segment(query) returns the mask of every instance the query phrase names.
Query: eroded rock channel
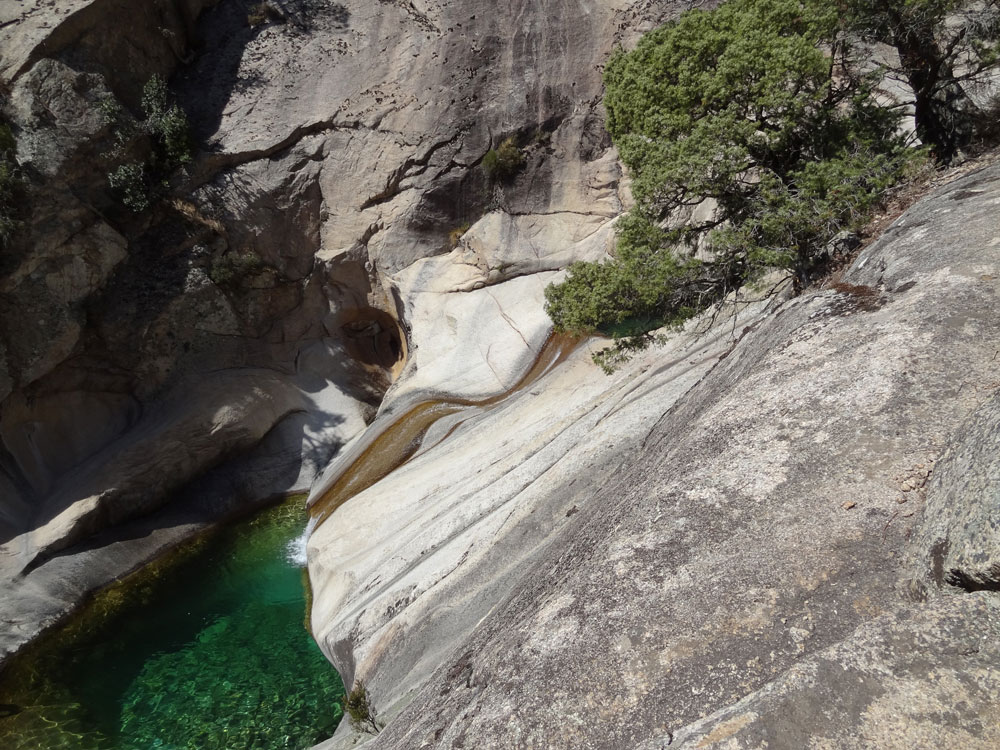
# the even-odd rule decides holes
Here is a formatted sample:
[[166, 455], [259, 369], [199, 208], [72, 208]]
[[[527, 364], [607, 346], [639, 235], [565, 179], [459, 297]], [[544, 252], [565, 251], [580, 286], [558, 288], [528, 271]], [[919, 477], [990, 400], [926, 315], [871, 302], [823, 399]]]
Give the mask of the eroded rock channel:
[[[901, 217], [830, 287], [739, 304], [713, 321], [702, 320], [607, 378], [589, 360], [592, 344], [553, 349], [542, 293], [572, 261], [605, 258], [630, 192], [603, 126], [600, 69], [610, 52], [693, 3], [608, 0], [557, 2], [274, 0], [261, 9], [236, 0], [31, 0], [0, 5], [0, 107], [27, 179], [23, 226], [0, 258], [0, 659], [22, 649], [96, 591], [208, 529], [294, 491], [307, 492], [320, 523], [308, 540], [312, 634], [347, 685], [363, 680], [386, 728], [361, 735], [344, 723], [320, 747], [782, 748], [996, 748], [997, 650], [995, 472], [1000, 173], [992, 166], [937, 191]], [[155, 169], [143, 97], [160, 80], [191, 123], [191, 160], [150, 181], [146, 204], [110, 185], [138, 164]], [[519, 150], [520, 171], [500, 181], [487, 177], [483, 158], [506, 142]], [[0, 723], [26, 721], [32, 714], [13, 696]], [[203, 640], [233, 648], [237, 631], [219, 627]]]

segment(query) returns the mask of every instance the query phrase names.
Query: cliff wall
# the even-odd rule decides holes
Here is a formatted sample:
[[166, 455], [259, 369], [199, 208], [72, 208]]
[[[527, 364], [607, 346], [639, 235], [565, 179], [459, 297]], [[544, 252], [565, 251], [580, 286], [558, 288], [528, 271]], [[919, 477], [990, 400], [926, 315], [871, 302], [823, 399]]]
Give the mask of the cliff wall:
[[[678, 11], [684, 3], [586, 1], [555, 3], [278, 1], [259, 19], [239, 0], [92, 0], [67, 3], [21, 2], [0, 8], [0, 87], [3, 115], [12, 126], [27, 192], [23, 226], [0, 260], [0, 538], [12, 624], [0, 640], [12, 649], [107, 576], [85, 583], [96, 562], [73, 564], [76, 586], [60, 584], [82, 541], [133, 538], [139, 526], [156, 528], [149, 554], [178, 537], [166, 519], [178, 513], [201, 524], [287, 491], [306, 489], [332, 456], [382, 410], [398, 409], [435, 391], [477, 398], [511, 387], [548, 336], [540, 293], [570, 260], [602, 256], [623, 200], [620, 171], [602, 126], [600, 65], [614, 45]], [[150, 209], [131, 212], [109, 186], [109, 175], [123, 163], [148, 161], [151, 145], [141, 129], [143, 88], [155, 76], [163, 77], [190, 120], [194, 151], [191, 163], [152, 182]], [[486, 152], [512, 138], [525, 162], [518, 174], [491, 181], [480, 166]], [[139, 543], [129, 555], [115, 553], [124, 570], [148, 556]]]
[[[938, 191], [909, 210], [829, 288], [741, 306], [738, 319], [721, 319], [707, 332], [690, 331], [608, 379], [579, 352], [565, 366], [491, 410], [471, 417], [397, 472], [345, 503], [310, 541], [310, 570], [315, 585], [314, 632], [345, 676], [363, 679], [388, 725], [366, 747], [616, 748], [989, 748], [1000, 736], [991, 698], [999, 683], [996, 584], [996, 457], [1000, 268], [995, 208], [1000, 199], [1000, 168], [990, 166]], [[358, 739], [345, 725], [325, 748], [348, 747]]]

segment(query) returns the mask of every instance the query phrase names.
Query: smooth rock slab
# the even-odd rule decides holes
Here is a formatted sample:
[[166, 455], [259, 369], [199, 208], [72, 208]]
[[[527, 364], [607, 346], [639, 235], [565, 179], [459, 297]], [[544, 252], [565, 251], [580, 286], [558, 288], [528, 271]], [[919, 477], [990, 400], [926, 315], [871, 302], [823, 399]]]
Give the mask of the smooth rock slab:
[[[609, 475], [655, 426], [664, 409], [694, 385], [732, 345], [728, 320], [706, 336], [690, 333], [675, 337], [668, 347], [645, 353], [611, 378], [590, 362], [590, 353], [604, 344], [594, 340], [576, 350], [565, 363], [488, 410], [474, 407], [441, 419], [428, 432], [417, 456], [368, 490], [350, 499], [313, 533], [309, 547], [310, 574], [314, 590], [313, 632], [348, 684], [358, 675], [372, 688], [387, 719], [400, 709], [433, 669], [515, 585], [553, 536], [588, 512], [595, 484]], [[332, 747], [350, 746], [353, 740], [345, 723]], [[760, 305], [742, 309], [748, 320], [760, 312]]]
[[[530, 560], [518, 568], [492, 566], [509, 591], [469, 632], [455, 625], [492, 578], [448, 575], [453, 591], [434, 612], [438, 623], [431, 634], [407, 589], [426, 567], [417, 534], [380, 547], [358, 543], [365, 518], [381, 530], [406, 503], [438, 505], [433, 523], [420, 528], [445, 533], [450, 556], [466, 544], [478, 556], [490, 540], [459, 520], [471, 510], [465, 503], [444, 509], [448, 440], [413, 465], [409, 487], [438, 479], [438, 491], [403, 496], [370, 488], [353, 537], [356, 552], [315, 539], [310, 569], [355, 580], [316, 588], [315, 631], [344, 664], [358, 654], [357, 671], [391, 721], [370, 747], [632, 748], [681, 729], [754, 693], [795, 667], [851, 638], [861, 625], [913, 603], [897, 581], [910, 572], [906, 543], [922, 519], [921, 493], [901, 504], [898, 477], [940, 458], [963, 423], [990, 395], [962, 385], [995, 379], [994, 355], [1000, 346], [1000, 251], [995, 213], [1000, 197], [1000, 167], [968, 176], [913, 206], [843, 277], [849, 286], [808, 292], [743, 331], [739, 343], [677, 400], [670, 379], [635, 398], [661, 411], [650, 433], [626, 446], [619, 469], [593, 476], [586, 465], [608, 455], [600, 448], [577, 464], [587, 500], [577, 513], [534, 540]], [[430, 641], [436, 653], [451, 652], [419, 688], [398, 682], [399, 658]], [[577, 504], [571, 487], [548, 485], [532, 502], [538, 509]], [[520, 439], [520, 434], [495, 429], [481, 440]], [[970, 677], [986, 690], [1000, 670]], [[993, 721], [972, 703], [970, 721]], [[619, 416], [611, 410], [600, 429], [611, 429]]]
[[1000, 745], [1000, 713], [995, 709], [1000, 682], [1000, 598], [982, 593], [964, 596], [942, 597], [929, 606], [912, 608], [889, 614], [861, 627], [845, 641], [806, 660], [760, 690], [673, 735], [667, 735], [640, 746], [637, 750], [659, 750], [667, 746], [681, 750], [782, 750], [824, 749], [851, 750], [992, 750]]
[[962, 428], [945, 456], [935, 469], [934, 480], [928, 493], [925, 520], [914, 539], [914, 547], [921, 578], [937, 588], [948, 584], [971, 590], [1000, 590], [1000, 393], [985, 402]]

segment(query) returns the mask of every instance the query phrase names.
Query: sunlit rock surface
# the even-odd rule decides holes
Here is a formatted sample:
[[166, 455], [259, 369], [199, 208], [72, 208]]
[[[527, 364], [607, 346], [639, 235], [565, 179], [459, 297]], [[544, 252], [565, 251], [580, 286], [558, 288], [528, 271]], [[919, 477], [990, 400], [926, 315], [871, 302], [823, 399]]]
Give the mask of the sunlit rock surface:
[[[612, 49], [691, 4], [637, 0], [402, 2], [280, 0], [277, 16], [251, 27], [244, 2], [76, 0], [0, 4], [0, 81], [31, 191], [26, 228], [0, 259], [0, 571], [4, 588], [0, 656], [17, 648], [99, 586], [226, 515], [314, 481], [316, 502], [346, 464], [411, 409], [428, 400], [481, 401], [516, 386], [549, 337], [542, 292], [570, 261], [603, 257], [628, 193], [602, 123], [600, 67]], [[327, 747], [546, 747], [769, 746], [979, 747], [995, 741], [994, 534], [991, 524], [998, 320], [997, 169], [967, 177], [909, 211], [833, 286], [790, 301], [752, 304], [642, 355], [610, 379], [593, 367], [586, 343], [552, 371], [490, 406], [460, 405], [428, 427], [411, 462], [337, 509], [309, 541], [316, 637], [348, 682], [361, 677], [389, 726], [376, 738], [352, 736], [346, 724]], [[110, 96], [137, 118], [143, 87], [153, 74], [167, 77], [192, 123], [198, 152], [151, 212], [132, 216], [107, 191], [116, 135], [100, 113]], [[506, 181], [489, 181], [480, 166], [487, 151], [514, 137], [526, 164]], [[219, 271], [257, 258], [228, 281]], [[142, 138], [128, 142], [129, 159], [142, 156]]]
[[[7, 643], [15, 647], [117, 569], [124, 572], [144, 555], [125, 555], [86, 583], [60, 585], [56, 559], [110, 525], [129, 538], [148, 513], [162, 513], [149, 554], [182, 535], [166, 522], [174, 503], [200, 505], [203, 520], [308, 486], [333, 456], [382, 410], [402, 409], [434, 392], [480, 399], [510, 388], [534, 359], [549, 331], [541, 300], [544, 287], [571, 261], [603, 256], [627, 192], [602, 122], [600, 67], [613, 47], [679, 11], [686, 4], [599, 0], [552, 6], [527, 3], [280, 0], [264, 23], [251, 25], [245, 2], [82, 0], [68, 3], [8, 3], [0, 8], [0, 78], [21, 164], [28, 176], [30, 213], [0, 263], [0, 574], [10, 585]], [[195, 151], [192, 163], [171, 177], [154, 209], [135, 216], [109, 190], [108, 175], [124, 161], [142, 160], [148, 145], [138, 130], [121, 144], [108, 112], [118, 105], [126, 122], [142, 118], [142, 89], [154, 75], [166, 78], [191, 122]], [[490, 181], [479, 166], [487, 151], [513, 137], [524, 155], [524, 168], [502, 181]], [[22, 612], [20, 607], [35, 588], [47, 592]], [[231, 416], [218, 431], [209, 414]]]
[[[993, 549], [987, 517], [995, 499], [991, 483], [992, 403], [1000, 344], [1000, 241], [994, 212], [1000, 197], [1000, 168], [992, 166], [945, 188], [910, 209], [829, 288], [808, 293], [763, 312], [748, 308], [744, 319], [695, 341], [679, 338], [607, 379], [581, 355], [493, 410], [425, 440], [426, 450], [396, 473], [349, 501], [315, 532], [310, 544], [315, 633], [346, 677], [363, 678], [389, 725], [367, 747], [658, 748], [683, 738], [683, 747], [989, 747], [1000, 731], [991, 698], [1000, 677], [995, 661], [997, 616], [994, 597], [932, 588], [915, 597], [912, 581], [931, 569], [989, 560]], [[948, 527], [953, 551], [943, 564], [935, 536], [918, 529]], [[344, 725], [327, 747], [348, 747], [356, 739]], [[943, 468], [971, 461], [968, 472]], [[949, 502], [929, 501], [940, 490]]]

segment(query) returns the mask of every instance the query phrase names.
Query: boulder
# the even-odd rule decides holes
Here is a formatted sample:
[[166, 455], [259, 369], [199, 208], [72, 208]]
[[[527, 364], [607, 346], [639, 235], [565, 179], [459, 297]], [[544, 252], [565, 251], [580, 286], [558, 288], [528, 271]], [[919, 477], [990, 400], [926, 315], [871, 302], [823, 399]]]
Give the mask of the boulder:
[[178, 391], [103, 451], [64, 478], [36, 512], [32, 530], [7, 545], [27, 556], [23, 564], [33, 567], [40, 560], [104, 528], [151, 512], [164, 503], [184, 482], [219, 463], [224, 458], [252, 447], [288, 413], [306, 407], [300, 393], [287, 380], [265, 371], [247, 370], [221, 373]]

